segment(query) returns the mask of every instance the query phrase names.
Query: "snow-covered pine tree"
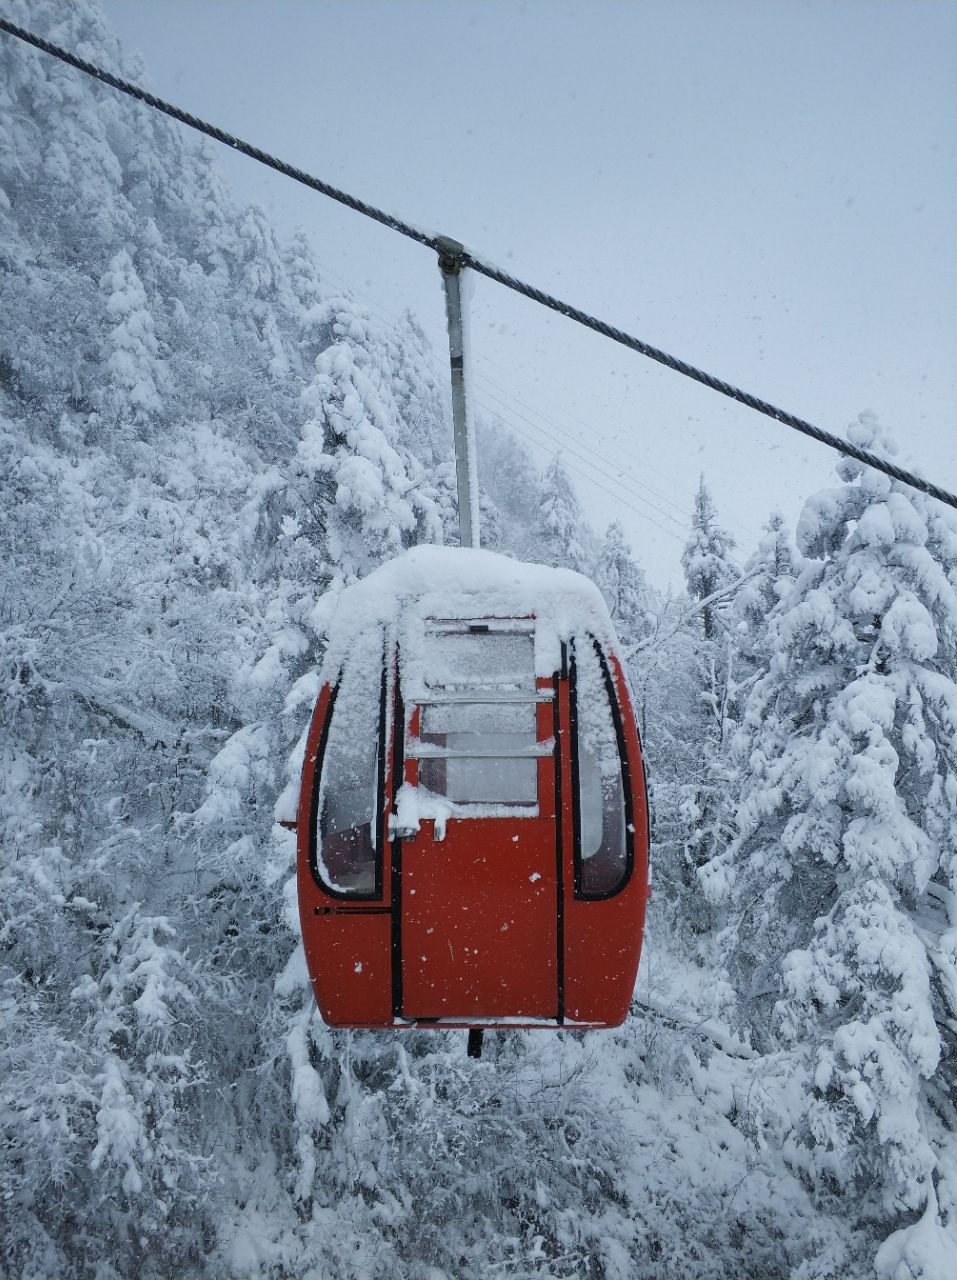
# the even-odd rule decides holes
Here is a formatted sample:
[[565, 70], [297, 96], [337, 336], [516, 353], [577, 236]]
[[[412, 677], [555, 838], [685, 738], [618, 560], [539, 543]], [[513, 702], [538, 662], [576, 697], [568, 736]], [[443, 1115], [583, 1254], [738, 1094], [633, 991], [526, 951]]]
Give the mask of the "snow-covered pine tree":
[[634, 558], [620, 521], [610, 522], [599, 548], [595, 566], [595, 580], [606, 601], [620, 639], [626, 650], [648, 634], [653, 624], [650, 606], [650, 592], [644, 573]]
[[323, 527], [330, 560], [330, 576], [349, 583], [415, 541], [439, 541], [442, 532], [435, 499], [421, 463], [398, 440], [399, 428], [391, 382], [376, 359], [377, 345], [374, 322], [345, 300], [339, 299], [329, 307], [327, 321], [333, 342], [316, 356], [314, 378], [302, 395], [307, 416], [296, 457], [298, 470], [310, 492], [305, 499], [305, 508], [315, 514]]
[[[872, 1251], [892, 1223], [901, 1229], [881, 1255], [882, 1274], [902, 1275], [892, 1258], [932, 1259], [906, 1274], [933, 1277], [953, 1273], [940, 1250], [954, 1219], [953, 1137], [955, 1110], [946, 1082], [955, 1069], [953, 859], [957, 836], [955, 637], [957, 534], [937, 504], [850, 459], [837, 465], [843, 484], [809, 499], [797, 527], [799, 548], [807, 560], [770, 619], [773, 653], [750, 695], [734, 747], [739, 766], [753, 777], [730, 849], [700, 873], [711, 897], [734, 904], [734, 916], [725, 938], [742, 1013], [757, 1043], [790, 1046], [802, 1083], [790, 1157], [822, 1199], [853, 1205], [855, 1221], [870, 1233]], [[875, 418], [864, 413], [847, 434], [862, 448], [894, 452]]]
[[383, 363], [389, 371], [397, 425], [397, 447], [430, 469], [453, 457], [453, 448], [448, 377], [441, 362], [437, 362], [429, 339], [413, 314], [407, 311], [395, 327], [388, 361]]
[[713, 597], [732, 584], [738, 574], [729, 557], [735, 542], [719, 523], [712, 496], [702, 475], [694, 501], [690, 535], [682, 553], [688, 596], [695, 603], [686, 619], [691, 641], [686, 677], [692, 687], [697, 709], [689, 729], [694, 738], [689, 770], [681, 787], [680, 809], [684, 851], [683, 885], [692, 906], [688, 919], [702, 931], [711, 924], [706, 904], [697, 891], [696, 870], [717, 855], [725, 846], [732, 809], [728, 752], [736, 711], [736, 653], [732, 629], [721, 619], [728, 602], [714, 602]]
[[[289, 619], [255, 586], [269, 529], [251, 509], [272, 461], [250, 439], [273, 444], [301, 387], [267, 382], [248, 327], [235, 322], [244, 296], [227, 271], [211, 266], [210, 248], [234, 217], [200, 149], [183, 145], [168, 122], [6, 36], [0, 42], [3, 152], [0, 156], [0, 433], [8, 465], [0, 469], [0, 636], [6, 694], [0, 707], [3, 772], [0, 784], [0, 1142], [10, 1157], [0, 1168], [0, 1275], [154, 1275], [167, 1266], [194, 1271], [213, 1237], [209, 1133], [225, 1152], [238, 1116], [224, 1078], [244, 1083], [257, 1050], [255, 1013], [279, 914], [275, 894], [251, 891], [266, 876], [253, 833], [270, 826], [275, 784], [257, 816], [271, 765], [255, 756], [269, 732], [250, 735], [245, 788], [239, 761], [222, 788], [238, 798], [232, 827], [181, 823], [201, 802], [211, 758], [225, 735], [273, 712], [248, 650], [299, 643]], [[12, 4], [8, 17], [135, 79], [96, 5]], [[279, 289], [276, 319], [286, 342], [297, 330]], [[236, 689], [249, 688], [238, 723]], [[234, 941], [248, 932], [258, 936], [253, 948]], [[247, 433], [258, 412], [266, 431]]]
[[[719, 525], [713, 499], [702, 474], [695, 498], [691, 521], [691, 534], [683, 550], [681, 559], [685, 574], [688, 593], [693, 600], [704, 602], [733, 581], [736, 575], [729, 556], [734, 546], [734, 539]], [[716, 606], [709, 603], [701, 603], [700, 613], [704, 639], [710, 641], [716, 637]]]
[[280, 315], [293, 312], [292, 295], [287, 269], [275, 232], [260, 209], [253, 207], [242, 213], [237, 229], [235, 261], [231, 262], [233, 285], [236, 295], [243, 300], [242, 312], [246, 323], [250, 325], [262, 353], [261, 360], [271, 380], [281, 381], [290, 371], [289, 353], [280, 331]]
[[158, 361], [158, 346], [153, 319], [145, 290], [128, 252], [122, 248], [112, 257], [108, 269], [100, 279], [99, 285], [110, 324], [103, 361], [105, 377], [102, 399], [103, 415], [123, 426], [142, 426], [163, 409], [159, 388], [163, 376]]
[[735, 644], [739, 654], [749, 665], [760, 661], [768, 642], [768, 619], [784, 594], [789, 591], [797, 574], [800, 559], [789, 530], [780, 512], [773, 512], [764, 527], [757, 549], [745, 563], [741, 584], [730, 599], [729, 620], [733, 628]]
[[480, 461], [479, 480], [483, 491], [487, 493], [497, 510], [500, 530], [501, 548], [520, 559], [537, 559], [531, 532], [541, 500], [541, 483], [531, 456], [519, 439], [495, 416], [478, 415], [476, 422], [477, 448]]
[[538, 515], [535, 529], [537, 541], [535, 558], [546, 564], [583, 571], [587, 560], [584, 524], [576, 495], [560, 454], [556, 454], [546, 469], [543, 477]]

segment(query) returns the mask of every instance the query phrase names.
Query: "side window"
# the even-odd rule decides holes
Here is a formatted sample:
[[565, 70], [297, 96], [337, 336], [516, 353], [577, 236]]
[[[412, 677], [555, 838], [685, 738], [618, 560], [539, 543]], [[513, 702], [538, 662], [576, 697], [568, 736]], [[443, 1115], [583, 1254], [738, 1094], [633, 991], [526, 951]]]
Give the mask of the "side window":
[[631, 870], [632, 854], [626, 811], [626, 763], [623, 759], [618, 714], [610, 672], [597, 645], [587, 636], [576, 643], [572, 668], [573, 761], [575, 845], [575, 892], [578, 897], [600, 898], [610, 896], [622, 888]]
[[382, 642], [360, 645], [348, 660], [334, 693], [317, 775], [319, 780], [313, 817], [315, 844], [314, 871], [321, 886], [337, 894], [367, 898], [381, 896], [381, 808], [385, 686], [382, 667]]

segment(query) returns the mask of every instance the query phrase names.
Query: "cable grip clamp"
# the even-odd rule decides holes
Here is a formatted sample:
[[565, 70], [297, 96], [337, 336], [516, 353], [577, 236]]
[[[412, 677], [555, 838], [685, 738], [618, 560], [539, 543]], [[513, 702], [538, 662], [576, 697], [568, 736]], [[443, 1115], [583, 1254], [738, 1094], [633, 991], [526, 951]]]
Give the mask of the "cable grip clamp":
[[435, 237], [435, 245], [441, 271], [447, 275], [457, 275], [462, 270], [465, 248], [463, 244], [449, 237], [439, 235]]

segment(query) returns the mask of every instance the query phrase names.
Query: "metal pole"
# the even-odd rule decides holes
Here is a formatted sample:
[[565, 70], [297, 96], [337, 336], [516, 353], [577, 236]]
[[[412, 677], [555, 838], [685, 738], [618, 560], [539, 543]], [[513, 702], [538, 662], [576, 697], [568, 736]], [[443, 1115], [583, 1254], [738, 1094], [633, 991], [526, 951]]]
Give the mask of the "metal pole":
[[450, 355], [454, 443], [461, 546], [479, 548], [479, 509], [475, 441], [466, 392], [465, 372], [466, 340], [462, 306], [461, 281], [463, 245], [446, 237], [436, 237], [445, 292]]

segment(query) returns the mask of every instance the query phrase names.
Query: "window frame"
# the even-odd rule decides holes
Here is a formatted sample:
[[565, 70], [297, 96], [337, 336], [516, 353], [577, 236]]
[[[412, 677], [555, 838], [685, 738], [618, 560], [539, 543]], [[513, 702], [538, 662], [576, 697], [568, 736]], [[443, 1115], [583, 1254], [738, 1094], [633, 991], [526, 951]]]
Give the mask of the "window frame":
[[377, 762], [375, 782], [375, 810], [370, 829], [373, 841], [373, 890], [365, 893], [334, 886], [323, 877], [319, 864], [319, 828], [320, 806], [326, 751], [342, 676], [331, 688], [316, 755], [308, 822], [308, 864], [313, 881], [326, 896], [339, 901], [365, 903], [382, 901], [384, 892], [383, 855], [387, 838], [384, 834], [387, 720], [389, 686], [387, 666], [383, 662], [381, 675], [377, 740]]
[[[541, 812], [542, 790], [541, 761], [552, 758], [558, 748], [540, 749], [548, 740], [540, 737], [537, 710], [539, 703], [553, 701], [551, 691], [546, 695], [538, 688], [535, 673], [535, 624], [532, 618], [491, 618], [480, 621], [452, 618], [429, 618], [424, 625], [433, 636], [526, 636], [531, 646], [531, 684], [527, 692], [518, 690], [503, 697], [492, 685], [466, 682], [452, 686], [437, 685], [408, 691], [408, 705], [413, 708], [403, 738], [403, 760], [414, 761], [416, 786], [422, 785], [422, 762], [456, 759], [478, 761], [489, 759], [499, 762], [511, 759], [528, 760], [534, 764], [534, 799], [518, 801], [453, 799], [444, 792], [434, 792], [451, 806], [455, 818], [468, 821], [505, 817], [512, 819], [538, 818]], [[471, 707], [505, 705], [527, 705], [532, 708], [533, 741], [527, 750], [488, 753], [457, 748], [429, 750], [430, 744], [420, 737], [420, 730], [413, 734], [412, 725], [421, 719], [426, 706], [451, 705], [456, 703]]]
[[635, 866], [634, 847], [635, 836], [633, 796], [631, 778], [631, 764], [623, 727], [621, 710], [611, 670], [601, 646], [592, 634], [586, 633], [585, 640], [590, 641], [598, 660], [610, 708], [618, 749], [622, 777], [625, 856], [621, 876], [612, 888], [597, 892], [584, 889], [584, 861], [582, 851], [577, 673], [576, 644], [574, 638], [569, 647], [568, 679], [569, 683], [569, 727], [572, 792], [573, 895], [575, 900], [592, 902], [611, 899], [621, 893], [631, 880]]

